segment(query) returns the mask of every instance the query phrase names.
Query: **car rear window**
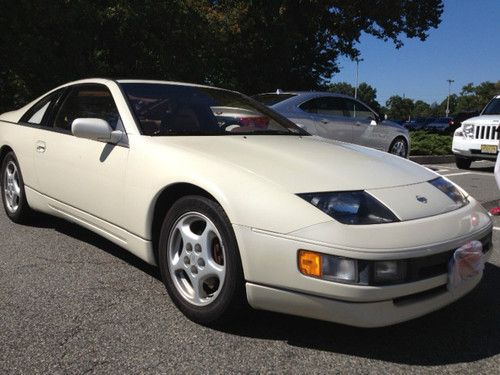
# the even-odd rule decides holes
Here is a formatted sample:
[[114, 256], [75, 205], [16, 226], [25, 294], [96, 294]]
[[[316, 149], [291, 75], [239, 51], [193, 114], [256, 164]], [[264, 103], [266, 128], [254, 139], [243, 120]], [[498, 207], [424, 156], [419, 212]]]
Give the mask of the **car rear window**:
[[297, 95], [295, 94], [261, 94], [253, 96], [254, 99], [268, 106], [272, 106], [290, 98], [291, 98]]

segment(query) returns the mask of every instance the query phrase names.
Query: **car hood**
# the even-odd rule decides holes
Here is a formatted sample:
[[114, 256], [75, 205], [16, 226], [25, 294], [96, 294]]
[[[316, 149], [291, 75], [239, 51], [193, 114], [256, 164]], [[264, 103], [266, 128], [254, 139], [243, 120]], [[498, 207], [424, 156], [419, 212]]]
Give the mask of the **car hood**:
[[482, 116], [478, 116], [470, 118], [462, 122], [462, 125], [468, 124], [481, 125], [491, 125], [491, 124], [495, 125], [499, 125], [500, 123], [500, 115], [480, 115]]
[[191, 155], [200, 155], [208, 161], [228, 164], [264, 179], [292, 193], [377, 189], [421, 183], [437, 177], [435, 173], [408, 160], [372, 149], [352, 144], [329, 140], [314, 136], [278, 136], [272, 135], [236, 136], [152, 137], [153, 142], [181, 148]]

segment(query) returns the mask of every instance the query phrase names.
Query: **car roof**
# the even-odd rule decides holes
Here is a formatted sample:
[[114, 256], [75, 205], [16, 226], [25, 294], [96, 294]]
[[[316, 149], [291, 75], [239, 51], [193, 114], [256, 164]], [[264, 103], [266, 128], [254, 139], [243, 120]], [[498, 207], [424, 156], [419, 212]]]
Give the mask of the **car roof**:
[[278, 90], [274, 92], [268, 92], [260, 93], [256, 95], [293, 95], [297, 97], [302, 97], [306, 96], [308, 97], [320, 95], [326, 96], [341, 97], [354, 99], [351, 96], [338, 93], [331, 92], [325, 91], [284, 91]]

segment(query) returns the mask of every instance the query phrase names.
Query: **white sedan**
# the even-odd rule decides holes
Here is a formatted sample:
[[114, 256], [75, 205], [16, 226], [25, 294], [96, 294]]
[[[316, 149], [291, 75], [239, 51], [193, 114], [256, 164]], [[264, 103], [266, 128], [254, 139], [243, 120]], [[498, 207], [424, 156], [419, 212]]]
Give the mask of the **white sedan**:
[[[235, 92], [203, 86], [157, 81], [91, 79], [69, 83], [53, 90], [20, 109], [0, 115], [0, 153], [2, 198], [6, 213], [15, 222], [27, 221], [35, 210], [65, 218], [102, 235], [150, 264], [157, 264], [172, 301], [191, 319], [204, 325], [224, 321], [248, 302], [252, 307], [364, 327], [385, 326], [418, 317], [451, 303], [473, 289], [483, 276], [482, 264], [491, 253], [492, 219], [479, 203], [454, 184], [431, 171], [402, 158], [368, 148], [312, 136], [260, 103]], [[231, 108], [231, 126], [221, 108]]]

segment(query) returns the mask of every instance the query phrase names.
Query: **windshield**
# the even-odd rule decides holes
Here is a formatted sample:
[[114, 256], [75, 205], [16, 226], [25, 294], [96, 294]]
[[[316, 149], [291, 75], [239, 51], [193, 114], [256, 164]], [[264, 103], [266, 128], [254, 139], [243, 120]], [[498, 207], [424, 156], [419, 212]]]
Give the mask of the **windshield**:
[[483, 111], [482, 115], [499, 115], [500, 113], [500, 98], [495, 98], [489, 102]]
[[309, 135], [307, 133], [285, 118], [252, 99], [241, 94], [221, 89], [156, 83], [122, 83], [121, 86], [138, 121], [143, 134], [153, 136], [194, 135]]

